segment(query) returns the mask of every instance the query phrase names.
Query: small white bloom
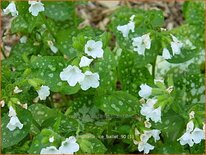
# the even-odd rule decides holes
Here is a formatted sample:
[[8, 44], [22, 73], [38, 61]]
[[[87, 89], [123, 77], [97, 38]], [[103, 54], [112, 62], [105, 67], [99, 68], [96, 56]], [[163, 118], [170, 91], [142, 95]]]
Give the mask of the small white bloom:
[[53, 136], [49, 138], [49, 142], [51, 143], [54, 142], [54, 136]]
[[167, 59], [171, 59], [172, 57], [168, 49], [166, 48], [163, 49], [162, 57], [167, 60]]
[[92, 73], [91, 71], [87, 71], [83, 74], [85, 75], [83, 80], [79, 82], [81, 86], [82, 91], [83, 90], [87, 90], [91, 87], [93, 88], [97, 88], [99, 85], [99, 74], [97, 73]]
[[93, 60], [94, 59], [90, 59], [85, 56], [82, 56], [79, 64], [80, 67], [85, 67], [90, 65]]
[[34, 1], [29, 1], [28, 3], [30, 4], [29, 11], [33, 16], [38, 16], [39, 12], [41, 12], [45, 10], [44, 8], [44, 4], [40, 2]]
[[25, 44], [27, 41], [27, 36], [24, 36], [20, 38], [20, 43]]
[[144, 103], [142, 107], [141, 105], [141, 108], [140, 113], [144, 116], [145, 116], [148, 121], [150, 119], [156, 123], [159, 122], [161, 122], [161, 107], [159, 107], [155, 109], [154, 106], [154, 104], [158, 101], [155, 99], [148, 99], [145, 105]]
[[13, 92], [16, 94], [20, 93], [24, 90], [19, 89], [18, 86], [16, 86]]
[[146, 128], [150, 128], [151, 127], [151, 123], [147, 120], [143, 122], [145, 123], [144, 124]]
[[40, 154], [61, 154], [61, 152], [54, 146], [49, 146], [51, 147], [42, 148]]
[[5, 101], [3, 100], [0, 101], [0, 106], [3, 107], [5, 106]]
[[50, 88], [47, 86], [42, 85], [38, 91], [37, 89], [38, 96], [40, 99], [41, 100], [46, 100], [46, 99], [50, 94]]
[[103, 47], [102, 41], [99, 41], [95, 42], [94, 40], [91, 40], [87, 41], [87, 42], [85, 46], [85, 53], [89, 56], [90, 56], [94, 58], [102, 58], [103, 56], [104, 51], [103, 51], [102, 47]]
[[66, 138], [66, 140], [62, 142], [61, 146], [59, 147], [59, 151], [63, 154], [73, 154], [73, 153], [78, 151], [79, 149], [79, 145], [80, 144], [76, 143], [76, 138], [74, 136], [70, 136], [72, 137]]
[[19, 120], [17, 116], [12, 116], [10, 119], [9, 124], [8, 122], [7, 127], [10, 131], [14, 131], [17, 127], [20, 129], [24, 128], [23, 127], [23, 125]]
[[53, 42], [52, 41], [48, 41], [48, 45], [50, 48], [50, 49], [53, 53], [57, 53], [58, 52], [58, 48], [54, 46]]
[[117, 26], [117, 30], [121, 32], [123, 36], [124, 37], [128, 37], [128, 35], [130, 31], [133, 32], [134, 32], [135, 27], [135, 23], [133, 22], [135, 15], [132, 15], [130, 18], [130, 22], [127, 24], [120, 26], [121, 25]]
[[17, 16], [18, 14], [18, 10], [17, 12], [16, 6], [14, 2], [11, 2], [4, 10], [3, 8], [3, 13], [6, 14], [12, 13], [10, 14], [13, 16]]
[[8, 116], [11, 117], [16, 116], [17, 115], [15, 110], [11, 105], [9, 108], [9, 112]]
[[180, 42], [175, 36], [171, 35], [173, 40], [171, 43], [171, 47], [173, 52], [173, 55], [178, 54], [182, 53], [181, 52], [181, 48], [183, 47], [183, 43]]
[[76, 66], [69, 65], [67, 68], [63, 69], [63, 70], [60, 74], [60, 76], [61, 80], [66, 81], [67, 81], [70, 86], [74, 86], [79, 82], [83, 80], [85, 76], [80, 69]]
[[189, 114], [189, 118], [192, 119], [194, 118], [195, 112], [193, 111], [192, 110]]
[[149, 34], [150, 36], [149, 32], [148, 34], [143, 35], [140, 37], [133, 38], [133, 42], [132, 44], [134, 48], [134, 52], [135, 51], [140, 55], [145, 55], [145, 51], [146, 49], [150, 49], [151, 47], [151, 40]]
[[146, 99], [150, 96], [152, 92], [152, 88], [146, 84], [141, 84], [140, 87], [141, 90], [140, 90], [138, 94], [140, 95], [138, 96], [145, 98]]
[[195, 128], [193, 132], [192, 131], [191, 136], [195, 144], [197, 144], [201, 142], [201, 140], [205, 139], [205, 135], [203, 130], [198, 128]]
[[26, 103], [21, 105], [24, 109], [28, 109], [28, 104]]
[[186, 132], [177, 140], [181, 142], [179, 143], [182, 145], [190, 144], [189, 145], [191, 148], [194, 144], [194, 142], [193, 142], [191, 134], [188, 132]]
[[154, 129], [152, 130], [151, 131], [151, 132], [155, 142], [158, 140], [160, 140], [160, 136], [158, 135], [162, 132], [160, 130]]
[[188, 132], [192, 132], [194, 128], [194, 124], [192, 120], [187, 123], [186, 131]]
[[144, 154], [148, 154], [150, 151], [151, 150], [155, 149], [154, 148], [154, 146], [149, 144], [150, 143], [143, 142], [139, 142], [138, 146], [138, 150], [141, 152], [142, 151], [144, 151]]

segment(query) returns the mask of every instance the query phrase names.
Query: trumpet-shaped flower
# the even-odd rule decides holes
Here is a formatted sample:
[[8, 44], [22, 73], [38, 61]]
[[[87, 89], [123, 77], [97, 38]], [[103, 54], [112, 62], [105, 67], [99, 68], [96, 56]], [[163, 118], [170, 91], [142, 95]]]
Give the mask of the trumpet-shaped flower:
[[76, 66], [69, 65], [67, 68], [63, 69], [63, 70], [60, 74], [60, 76], [61, 80], [66, 81], [67, 81], [70, 86], [74, 86], [79, 82], [83, 80], [85, 76], [80, 69]]
[[142, 36], [134, 38], [133, 37], [133, 42], [132, 44], [134, 48], [134, 52], [135, 51], [140, 55], [145, 55], [145, 51], [146, 49], [150, 49], [151, 47], [151, 40], [149, 34], [150, 33], [146, 34]]
[[13, 16], [17, 16], [18, 14], [18, 10], [17, 12], [16, 6], [14, 2], [13, 2], [9, 3], [9, 4], [4, 10], [3, 8], [3, 13], [6, 14], [12, 13], [10, 14]]
[[166, 48], [163, 49], [162, 57], [167, 60], [167, 59], [171, 59], [172, 57], [168, 49]]
[[73, 154], [73, 153], [78, 151], [79, 149], [79, 145], [80, 144], [76, 143], [76, 138], [73, 136], [70, 137], [65, 139], [67, 140], [63, 141], [59, 149], [60, 152], [64, 154]]
[[61, 153], [55, 146], [51, 146], [49, 147], [43, 148], [40, 153], [41, 154], [61, 154]]
[[19, 86], [16, 86], [13, 92], [16, 94], [23, 92], [22, 91], [22, 90], [17, 87]]
[[13, 131], [17, 128], [22, 129], [23, 127], [23, 125], [19, 120], [17, 116], [12, 116], [10, 119], [10, 120], [6, 127], [11, 131]]
[[81, 88], [82, 90], [86, 90], [90, 88], [90, 87], [95, 88], [97, 88], [99, 85], [99, 74], [97, 73], [92, 73], [91, 71], [87, 71], [83, 74], [85, 75], [83, 80], [81, 81], [80, 82]]
[[183, 47], [183, 43], [178, 40], [175, 36], [171, 35], [173, 40], [171, 43], [171, 47], [172, 49], [173, 55], [177, 54], [177, 55], [181, 53], [181, 48]]
[[140, 87], [141, 90], [140, 90], [138, 94], [140, 95], [138, 96], [145, 98], [146, 99], [150, 96], [152, 92], [152, 88], [146, 84], [141, 84]]
[[102, 58], [103, 56], [104, 51], [103, 51], [102, 47], [103, 47], [102, 41], [99, 41], [95, 42], [94, 40], [91, 40], [87, 41], [87, 42], [85, 46], [85, 53], [89, 56], [90, 56], [94, 58]]
[[85, 56], [82, 56], [79, 64], [80, 67], [85, 67], [90, 65], [93, 60], [94, 59], [90, 59]]
[[196, 127], [195, 128], [194, 130], [194, 124], [192, 120], [187, 123], [186, 132], [177, 140], [181, 142], [179, 143], [182, 145], [190, 144], [188, 145], [191, 147], [195, 144], [197, 144], [201, 142], [201, 140], [205, 139], [205, 134], [203, 129], [200, 129]]
[[39, 12], [41, 12], [45, 10], [44, 5], [44, 4], [39, 1], [29, 1], [28, 3], [30, 4], [29, 11], [33, 16], [38, 16]]
[[130, 31], [133, 32], [134, 32], [135, 27], [135, 23], [133, 21], [135, 16], [134, 15], [130, 17], [130, 22], [127, 24], [120, 26], [121, 25], [117, 26], [117, 30], [121, 32], [123, 36], [124, 37], [128, 37]]
[[40, 99], [41, 100], [46, 100], [46, 99], [50, 94], [50, 88], [47, 86], [42, 85], [38, 91], [37, 89], [38, 96]]
[[12, 106], [9, 107], [9, 112], [8, 116], [11, 117], [18, 115], [16, 113], [16, 112]]
[[156, 123], [159, 122], [161, 122], [161, 107], [159, 107], [155, 109], [154, 106], [154, 104], [158, 101], [155, 99], [148, 99], [145, 105], [144, 103], [142, 107], [141, 105], [141, 109], [140, 113], [144, 116], [145, 116], [148, 121], [150, 119]]
[[146, 142], [141, 141], [141, 143], [140, 141], [138, 145], [138, 149], [140, 152], [144, 151], [144, 154], [148, 154], [150, 151], [151, 150], [155, 149], [154, 148], [154, 146]]
[[54, 47], [54, 43], [52, 41], [48, 41], [48, 45], [50, 48], [50, 49], [53, 53], [57, 53], [58, 51], [58, 49], [55, 45]]

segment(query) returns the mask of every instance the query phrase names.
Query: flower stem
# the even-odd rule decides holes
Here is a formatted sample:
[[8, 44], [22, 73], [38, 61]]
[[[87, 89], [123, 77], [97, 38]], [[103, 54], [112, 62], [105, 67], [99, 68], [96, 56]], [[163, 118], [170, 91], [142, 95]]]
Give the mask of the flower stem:
[[154, 80], [155, 78], [155, 73], [156, 61], [156, 57], [154, 61], [152, 64], [152, 74]]

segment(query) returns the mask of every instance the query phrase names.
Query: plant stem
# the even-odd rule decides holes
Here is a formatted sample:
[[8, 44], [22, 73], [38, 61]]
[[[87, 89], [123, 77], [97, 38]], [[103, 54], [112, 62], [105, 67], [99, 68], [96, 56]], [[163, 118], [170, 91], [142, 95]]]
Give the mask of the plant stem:
[[152, 65], [152, 74], [154, 80], [155, 78], [155, 73], [156, 61], [156, 57]]

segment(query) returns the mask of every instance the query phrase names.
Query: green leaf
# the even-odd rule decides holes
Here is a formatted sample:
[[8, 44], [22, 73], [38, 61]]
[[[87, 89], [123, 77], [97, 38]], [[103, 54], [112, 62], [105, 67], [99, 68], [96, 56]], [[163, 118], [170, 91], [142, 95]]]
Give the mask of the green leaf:
[[40, 79], [44, 81], [46, 85], [50, 87], [51, 91], [56, 92], [60, 92], [66, 94], [72, 94], [76, 93], [80, 89], [78, 85], [77, 85], [74, 87], [68, 86], [70, 85], [66, 82], [61, 80], [60, 77], [60, 73], [63, 69], [67, 67], [67, 64], [70, 63], [63, 58], [64, 57], [56, 56], [45, 56], [43, 57], [33, 57], [31, 61], [31, 66], [33, 70], [33, 71], [30, 76], [31, 77]]
[[75, 10], [74, 3], [75, 2], [44, 2], [45, 9], [44, 14], [48, 17], [54, 20], [59, 21], [64, 21], [69, 19], [73, 19], [73, 15]]
[[113, 53], [107, 48], [104, 50], [104, 54], [103, 58], [95, 63], [93, 67], [92, 65], [94, 71], [98, 73], [99, 73], [100, 79], [100, 85], [98, 89], [99, 91], [101, 88], [101, 91], [106, 91], [110, 90], [111, 91], [116, 89], [117, 74], [116, 70], [117, 62], [115, 58]]
[[40, 104], [34, 104], [30, 106], [29, 105], [29, 110], [31, 113], [35, 121], [41, 126], [43, 122], [50, 118], [55, 118], [57, 114], [57, 112], [53, 109], [51, 109], [44, 105]]
[[129, 116], [137, 114], [139, 111], [139, 102], [137, 98], [125, 92], [119, 91], [115, 92], [111, 92], [113, 93], [109, 94], [102, 96], [97, 96], [95, 100], [95, 102], [96, 106], [107, 114], [112, 115], [124, 115]]
[[6, 115], [2, 117], [2, 147], [5, 148], [12, 146], [17, 144], [27, 136], [30, 130], [31, 123], [32, 117], [29, 111], [19, 107], [17, 108], [16, 109], [17, 115], [20, 121], [23, 125], [23, 128], [21, 129], [17, 128], [13, 131], [11, 131], [6, 127], [9, 122], [10, 118]]
[[78, 138], [77, 142], [79, 143], [81, 151], [80, 149], [80, 152], [84, 153], [97, 154], [103, 154], [105, 153], [107, 149], [101, 141], [96, 138], [95, 137], [95, 136], [89, 133], [88, 134], [80, 135]]
[[[28, 149], [28, 153], [33, 154], [40, 154], [41, 149], [44, 148], [51, 146], [55, 146], [57, 147], [62, 143], [60, 142], [64, 139], [61, 136], [50, 129], [43, 129], [40, 134], [37, 135], [33, 140], [29, 150]], [[54, 142], [49, 142], [49, 138], [52, 138], [50, 137], [54, 137]]]

